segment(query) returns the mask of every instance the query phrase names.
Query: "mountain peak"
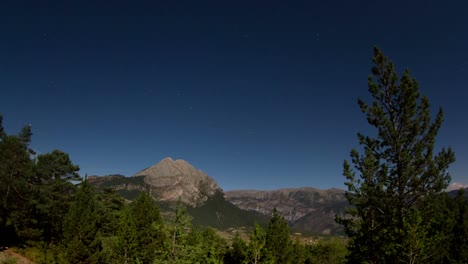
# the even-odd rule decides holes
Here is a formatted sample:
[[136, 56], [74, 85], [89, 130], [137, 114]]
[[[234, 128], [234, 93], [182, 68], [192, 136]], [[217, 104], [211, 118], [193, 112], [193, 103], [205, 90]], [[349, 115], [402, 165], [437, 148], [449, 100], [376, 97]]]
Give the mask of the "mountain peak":
[[152, 189], [155, 192], [159, 199], [167, 201], [176, 201], [179, 197], [184, 202], [190, 205], [195, 206], [200, 204], [207, 200], [211, 196], [222, 191], [216, 182], [209, 176], [200, 170], [198, 170], [184, 160], [180, 159], [174, 160], [168, 156], [158, 163], [135, 174], [134, 176], [145, 176], [145, 181]]
[[184, 160], [180, 159], [174, 160], [170, 157], [168, 157], [163, 159], [158, 163], [135, 174], [135, 176], [149, 176], [153, 177], [174, 176], [190, 176], [198, 173], [199, 171], [194, 168], [194, 167]]
[[167, 157], [163, 159], [159, 162], [162, 163], [160, 162], [169, 163], [173, 163], [174, 161], [171, 157]]

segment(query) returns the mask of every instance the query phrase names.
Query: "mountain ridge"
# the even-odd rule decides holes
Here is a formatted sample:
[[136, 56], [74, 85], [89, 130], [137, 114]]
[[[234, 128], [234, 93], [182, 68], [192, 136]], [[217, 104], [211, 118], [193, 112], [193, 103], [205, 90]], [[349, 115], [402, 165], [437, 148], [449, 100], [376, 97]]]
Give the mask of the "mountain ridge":
[[274, 208], [287, 219], [291, 227], [300, 232], [323, 234], [336, 233], [340, 230], [334, 220], [335, 213], [341, 213], [347, 203], [343, 203], [345, 191], [338, 188], [332, 188], [324, 190], [313, 187], [285, 188], [274, 190], [237, 190], [223, 191], [216, 181], [201, 170], [197, 169], [184, 160], [179, 159], [175, 160], [169, 157], [155, 164], [140, 171], [129, 177], [117, 174], [99, 177], [93, 176], [87, 178], [97, 189], [110, 188], [115, 190], [128, 200], [133, 200], [141, 191], [148, 191], [158, 200], [162, 207], [170, 209], [178, 199], [188, 206], [188, 210], [194, 217], [194, 222], [198, 225], [207, 225], [219, 228], [252, 225], [256, 222], [263, 223], [270, 217]]
[[303, 187], [301, 188], [286, 188], [274, 190], [243, 190], [225, 191], [226, 199], [242, 209], [256, 211], [268, 215], [275, 209], [287, 220], [292, 228], [299, 231], [322, 234], [341, 233], [341, 227], [334, 220], [336, 214], [344, 214], [344, 209], [349, 205], [344, 195], [346, 191], [336, 188], [332, 188], [325, 190], [312, 187]]

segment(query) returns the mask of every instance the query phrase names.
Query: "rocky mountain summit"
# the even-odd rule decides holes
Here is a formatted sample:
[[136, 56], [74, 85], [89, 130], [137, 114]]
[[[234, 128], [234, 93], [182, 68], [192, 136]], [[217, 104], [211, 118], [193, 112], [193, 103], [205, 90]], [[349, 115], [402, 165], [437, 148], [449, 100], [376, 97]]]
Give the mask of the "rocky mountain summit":
[[170, 157], [162, 160], [158, 163], [135, 174], [134, 177], [144, 176], [144, 181], [151, 189], [152, 194], [162, 201], [175, 201], [180, 198], [184, 203], [193, 206], [201, 205], [210, 197], [223, 192], [215, 180], [202, 171], [196, 169], [186, 161], [180, 159], [174, 160]]

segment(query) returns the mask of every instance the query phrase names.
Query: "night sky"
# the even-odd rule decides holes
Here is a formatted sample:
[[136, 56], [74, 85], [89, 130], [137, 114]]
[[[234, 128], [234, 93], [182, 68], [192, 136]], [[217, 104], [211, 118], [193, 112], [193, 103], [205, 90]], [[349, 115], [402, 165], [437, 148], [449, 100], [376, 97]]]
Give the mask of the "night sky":
[[453, 181], [468, 184], [468, 1], [181, 1], [0, 1], [0, 108], [7, 133], [17, 133], [23, 125], [31, 124], [34, 132], [32, 147], [40, 154], [59, 149], [69, 153], [73, 162], [80, 166], [82, 175], [102, 175], [118, 173], [130, 176], [168, 156], [183, 159], [209, 174], [225, 189], [273, 189], [283, 187], [311, 186], [320, 188], [343, 187], [342, 165], [353, 147], [358, 147], [356, 132], [373, 133], [357, 104], [357, 97], [368, 99], [367, 78], [370, 73], [373, 46], [377, 45], [394, 61], [399, 71], [409, 68], [420, 84], [421, 93], [429, 97], [434, 115], [440, 106], [445, 110], [445, 121], [437, 139], [437, 151], [443, 146], [452, 146], [458, 160], [450, 169]]

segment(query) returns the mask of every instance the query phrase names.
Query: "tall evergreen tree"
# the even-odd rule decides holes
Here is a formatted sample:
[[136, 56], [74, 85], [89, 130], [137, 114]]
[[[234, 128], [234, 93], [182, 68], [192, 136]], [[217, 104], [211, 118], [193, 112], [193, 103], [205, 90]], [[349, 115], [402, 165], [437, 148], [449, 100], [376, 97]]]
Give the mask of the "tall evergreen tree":
[[[399, 79], [392, 62], [376, 47], [373, 60], [375, 65], [372, 69], [373, 76], [369, 76], [368, 87], [373, 100], [369, 105], [359, 98], [358, 102], [361, 110], [367, 117], [368, 123], [376, 129], [375, 137], [358, 134], [359, 142], [364, 151], [351, 150], [351, 160], [359, 174], [358, 178], [347, 161], [344, 162], [344, 175], [347, 180], [346, 184], [349, 191], [346, 196], [353, 208], [348, 211], [348, 217], [336, 219], [344, 225], [346, 234], [350, 237], [348, 262], [355, 263], [429, 263], [432, 253], [438, 249], [429, 241], [439, 241], [437, 235], [427, 230], [431, 217], [429, 208], [430, 200], [436, 198], [446, 187], [450, 179], [447, 166], [455, 160], [454, 154], [451, 149], [443, 149], [434, 155], [434, 145], [436, 136], [443, 122], [443, 113], [440, 109], [433, 122], [431, 118], [429, 100], [425, 97], [420, 95], [417, 81], [411, 77], [407, 69]], [[417, 248], [408, 248], [407, 245], [416, 243]]]
[[31, 237], [36, 237], [40, 235], [40, 230], [34, 229], [29, 225], [25, 225], [26, 220], [34, 222], [37, 221], [27, 215], [35, 209], [30, 205], [31, 201], [32, 191], [34, 187], [31, 181], [33, 174], [34, 163], [30, 156], [36, 153], [30, 147], [32, 133], [31, 126], [26, 126], [16, 135], [7, 135], [4, 130], [2, 122], [4, 120], [0, 114], [0, 233], [3, 233], [0, 237], [0, 244], [4, 244], [9, 245], [13, 243], [21, 243]]
[[97, 194], [97, 200], [99, 205], [98, 209], [100, 217], [101, 226], [100, 232], [105, 236], [112, 236], [116, 235], [119, 228], [119, 221], [125, 202], [124, 198], [118, 194], [114, 189], [107, 188]]
[[80, 169], [71, 162], [67, 154], [58, 150], [48, 153], [36, 156], [34, 152], [29, 146], [32, 134], [31, 126], [25, 126], [18, 135], [7, 135], [2, 125], [2, 118], [0, 114], [0, 233], [5, 234], [0, 237], [0, 244], [32, 242], [40, 240], [48, 242], [58, 238], [61, 234], [62, 220], [67, 212], [72, 195], [76, 188], [69, 181], [80, 179], [76, 172]]
[[166, 233], [164, 231], [164, 224], [160, 214], [159, 208], [155, 200], [146, 192], [142, 192], [130, 205], [129, 207], [133, 224], [133, 228], [135, 228], [136, 240], [138, 247], [138, 251], [135, 252], [134, 259], [144, 263], [151, 263], [155, 258], [160, 257], [162, 253], [168, 250], [166, 247], [167, 243], [165, 243], [167, 239]]
[[293, 248], [292, 242], [290, 236], [290, 231], [286, 219], [279, 214], [274, 207], [273, 215], [268, 224], [266, 231], [266, 243], [265, 248], [271, 255], [274, 263], [292, 263], [292, 252]]
[[97, 263], [99, 259], [100, 243], [98, 236], [98, 224], [99, 220], [97, 204], [94, 191], [86, 178], [82, 183], [64, 220], [63, 227], [63, 233], [65, 253], [67, 260], [71, 263]]
[[226, 255], [223, 261], [227, 264], [235, 264], [247, 262], [248, 252], [248, 247], [246, 243], [241, 237], [238, 232], [237, 232], [232, 241], [232, 243], [231, 247], [227, 250]]
[[77, 172], [79, 171], [79, 167], [73, 164], [68, 154], [58, 150], [55, 150], [50, 153], [39, 155], [35, 158], [34, 174], [31, 181], [34, 185], [33, 192], [31, 199], [31, 204], [34, 208], [34, 212], [29, 216], [38, 220], [37, 228], [42, 230], [41, 240], [51, 241], [58, 239], [62, 233], [63, 220], [69, 209], [73, 195], [76, 191], [76, 187], [71, 181], [77, 181], [81, 179]]
[[117, 234], [117, 238], [116, 245], [112, 245], [113, 247], [113, 251], [110, 258], [116, 261], [112, 263], [134, 263], [138, 256], [139, 244], [138, 236], [137, 231], [131, 209], [127, 206], [125, 206], [122, 211], [120, 218], [119, 227]]

